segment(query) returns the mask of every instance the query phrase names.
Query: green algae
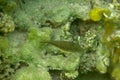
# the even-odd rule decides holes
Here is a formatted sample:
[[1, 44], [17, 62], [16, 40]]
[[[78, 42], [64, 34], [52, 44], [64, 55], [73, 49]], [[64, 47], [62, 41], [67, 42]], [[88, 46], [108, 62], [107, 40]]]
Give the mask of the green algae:
[[0, 0], [0, 7], [1, 11], [9, 15], [13, 15], [13, 13], [15, 10], [17, 6], [16, 2], [13, 0]]
[[[63, 75], [62, 79], [65, 80], [69, 79], [82, 78], [81, 76], [85, 76], [83, 75], [79, 76], [79, 74], [87, 74], [87, 73], [96, 71], [101, 74], [104, 75], [107, 73], [116, 79], [120, 79], [117, 71], [119, 71], [119, 67], [116, 67], [116, 64], [119, 64], [119, 18], [119, 13], [110, 6], [114, 4], [103, 4], [104, 1], [94, 0], [92, 2], [85, 0], [77, 0], [79, 1], [69, 0], [66, 1], [62, 0], [58, 1], [54, 0], [50, 1], [46, 0], [38, 0], [34, 1], [30, 0], [15, 0], [20, 2], [20, 6], [17, 6], [17, 10], [14, 12], [12, 21], [14, 20], [16, 27], [15, 32], [11, 33], [9, 33], [7, 37], [8, 41], [2, 37], [0, 43], [2, 44], [0, 48], [6, 49], [9, 41], [10, 47], [6, 50], [1, 53], [7, 55], [11, 56], [12, 57], [7, 59], [12, 62], [10, 63], [15, 65], [20, 63], [21, 61], [24, 62], [30, 66], [26, 68], [16, 69], [15, 75], [16, 77], [11, 78], [20, 80], [20, 76], [22, 76], [22, 79], [26, 79], [30, 80], [27, 75], [25, 78], [26, 74], [30, 75], [34, 74], [31, 79], [35, 79], [39, 73], [36, 71], [39, 71], [38, 68], [45, 69], [45, 76], [49, 77], [50, 80], [50, 75], [48, 74], [48, 70], [57, 70], [64, 71], [58, 76]], [[3, 4], [0, 7], [7, 15], [13, 11], [12, 8], [17, 4], [12, 1], [11, 4], [7, 5], [7, 6], [2, 8]], [[66, 53], [57, 48], [59, 48], [70, 52], [67, 57], [65, 57], [60, 53]], [[2, 3], [6, 4], [9, 2], [1, 0], [0, 0]], [[81, 55], [81, 48], [85, 50], [83, 55], [82, 53]], [[38, 67], [31, 67], [30, 68], [31, 64]], [[32, 71], [30, 73], [26, 71], [24, 73], [24, 70]], [[37, 78], [43, 80], [42, 75], [39, 76], [42, 78]], [[66, 45], [61, 47], [60, 44], [64, 44]], [[42, 43], [40, 43], [45, 41], [49, 41], [48, 42]], [[7, 9], [8, 5], [11, 9]], [[19, 66], [23, 68], [23, 65]], [[95, 76], [94, 79], [98, 79]], [[99, 74], [96, 75], [101, 77]], [[91, 16], [88, 14], [92, 14]], [[10, 65], [9, 62], [8, 65]], [[97, 3], [100, 2], [99, 4]], [[94, 4], [91, 3], [96, 3]], [[93, 10], [92, 8], [93, 5]], [[97, 8], [94, 7], [99, 7]], [[49, 43], [47, 44], [44, 43]], [[112, 44], [115, 43], [114, 45]], [[51, 45], [56, 45], [54, 46]]]
[[90, 19], [94, 21], [99, 21], [103, 18], [104, 14], [108, 16], [110, 16], [111, 13], [110, 10], [103, 8], [95, 8], [91, 10], [90, 13]]
[[0, 36], [0, 49], [4, 49], [8, 48], [9, 44], [8, 39], [7, 37]]
[[24, 80], [22, 79], [29, 80], [52, 80], [49, 73], [47, 72], [48, 71], [43, 68], [37, 68], [34, 66], [28, 66], [30, 67], [25, 67], [21, 69], [13, 76], [12, 80]]
[[6, 14], [2, 13], [0, 13], [0, 20], [1, 18], [0, 25], [0, 33], [5, 34], [10, 33], [8, 32], [13, 32], [15, 28], [15, 25], [13, 20], [12, 17]]

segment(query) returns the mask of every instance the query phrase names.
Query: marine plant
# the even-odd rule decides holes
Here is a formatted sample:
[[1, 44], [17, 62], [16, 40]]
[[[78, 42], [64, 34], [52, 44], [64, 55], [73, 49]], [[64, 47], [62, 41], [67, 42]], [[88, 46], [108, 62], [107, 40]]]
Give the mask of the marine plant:
[[15, 74], [12, 78], [11, 80], [52, 80], [49, 73], [43, 68], [37, 68], [33, 65], [29, 65], [31, 66], [21, 68], [18, 72], [17, 70], [17, 74], [16, 72]]
[[101, 8], [95, 8], [91, 10], [89, 16], [90, 14], [90, 19], [94, 21], [100, 21], [103, 17], [107, 17], [110, 16], [111, 13], [109, 9]]
[[8, 32], [13, 32], [15, 28], [15, 25], [13, 20], [11, 16], [9, 16], [6, 14], [0, 12], [0, 33], [5, 34], [10, 33]]
[[[18, 3], [13, 1], [8, 0], [0, 0], [2, 2], [0, 6], [1, 14], [1, 25], [0, 29], [2, 34], [5, 34], [13, 31], [14, 21], [17, 28], [14, 32], [9, 34], [5, 36], [0, 36], [0, 48], [1, 52], [0, 61], [2, 61], [0, 71], [2, 75], [1, 79], [5, 79], [6, 75], [2, 72], [8, 73], [9, 79], [14, 80], [29, 80], [33, 79], [44, 80], [42, 79], [50, 80], [54, 79], [61, 80], [59, 79], [66, 80], [72, 80], [85, 78], [82, 80], [88, 80], [90, 74], [90, 79], [95, 80], [93, 79], [103, 80], [105, 76], [105, 80], [110, 80], [109, 76], [119, 80], [119, 63], [120, 65], [119, 54], [120, 50], [119, 47], [120, 39], [119, 34], [120, 36], [119, 25], [119, 12], [116, 11], [112, 3], [108, 3], [102, 0], [94, 0], [90, 1], [86, 0], [59, 0], [61, 1], [54, 0], [48, 1], [50, 0], [14, 0], [21, 4], [16, 6], [18, 6], [13, 15], [13, 18], [9, 17], [10, 16], [7, 11], [13, 12], [12, 8]], [[69, 52], [66, 57], [61, 54]], [[6, 6], [10, 6], [11, 9], [7, 9]], [[97, 1], [101, 2], [97, 6]], [[92, 79], [92, 75], [96, 75]], [[103, 78], [98, 79], [98, 76]], [[10, 1], [12, 4], [7, 3]], [[58, 76], [55, 75], [59, 72]], [[103, 1], [106, 4], [102, 4]], [[5, 3], [6, 7], [3, 7]], [[54, 73], [50, 73], [51, 70]], [[110, 6], [109, 8], [105, 6]], [[10, 26], [8, 26], [8, 21]], [[94, 4], [92, 4], [95, 3], [95, 7]]]
[[16, 7], [17, 6], [15, 1], [13, 0], [0, 0], [0, 9], [1, 11], [0, 12], [2, 12], [12, 16], [14, 11], [15, 11]]

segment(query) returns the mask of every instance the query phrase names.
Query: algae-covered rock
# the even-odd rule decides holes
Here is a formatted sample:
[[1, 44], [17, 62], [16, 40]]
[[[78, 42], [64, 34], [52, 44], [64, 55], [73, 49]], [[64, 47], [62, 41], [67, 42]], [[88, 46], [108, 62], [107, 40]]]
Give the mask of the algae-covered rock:
[[112, 80], [109, 75], [110, 74], [101, 74], [97, 72], [90, 72], [86, 74], [79, 74], [79, 76], [74, 80]]
[[66, 0], [62, 0], [58, 1], [54, 0], [50, 1], [46, 0], [42, 1], [44, 0], [35, 0], [37, 1], [29, 0], [30, 1], [26, 0], [25, 0], [24, 3], [21, 4], [22, 8], [23, 9], [17, 9], [14, 15], [14, 20], [17, 25], [18, 25], [17, 27], [22, 30], [27, 29], [32, 26], [40, 26], [38, 27], [46, 26], [59, 27], [64, 24], [66, 24], [66, 22], [71, 21], [76, 18], [80, 18], [84, 20], [90, 19], [89, 18], [89, 12], [90, 8], [91, 4], [90, 6], [90, 1], [85, 1], [81, 0], [77, 1], [71, 0], [72, 1], [67, 0], [66, 2]]
[[40, 42], [41, 41], [49, 41], [51, 39], [52, 35], [53, 31], [52, 33], [53, 30], [52, 29], [48, 27], [44, 28], [32, 27], [29, 29], [28, 38], [28, 40], [31, 41], [37, 40], [35, 41], [39, 40], [39, 44]]
[[[29, 30], [28, 36], [20, 35], [22, 40], [25, 39], [26, 39], [26, 41], [22, 41], [22, 44], [20, 40], [19, 42], [19, 37], [15, 37], [16, 36], [18, 35], [13, 34], [10, 35], [9, 38], [10, 41], [13, 41], [17, 44], [11, 44], [11, 47], [12, 45], [14, 50], [14, 51], [10, 49], [9, 50], [11, 51], [8, 51], [14, 53], [10, 55], [16, 56], [17, 57], [12, 59], [16, 61], [15, 62], [23, 61], [28, 63], [29, 64], [33, 64], [39, 67], [41, 66], [47, 69], [56, 70], [64, 70], [69, 71], [73, 70], [73, 71], [79, 67], [80, 55], [83, 53], [77, 53], [73, 51], [73, 52], [67, 54], [66, 52], [67, 57], [63, 56], [64, 52], [61, 51], [61, 50], [54, 46], [48, 44], [44, 44], [40, 42], [42, 41], [46, 41], [51, 40], [51, 37], [54, 37], [53, 39], [57, 38], [55, 37], [56, 35], [54, 36], [53, 30], [51, 28], [47, 27], [41, 28], [34, 27], [30, 29]], [[10, 37], [11, 35], [12, 37], [13, 35], [14, 39]], [[14, 48], [15, 47], [19, 47], [19, 50], [18, 48]], [[59, 32], [62, 32], [60, 31], [56, 30]], [[17, 32], [13, 32], [15, 33], [17, 34]], [[17, 43], [20, 42], [21, 44]], [[22, 38], [25, 37], [27, 38]]]
[[[109, 50], [107, 45], [102, 41], [105, 33], [104, 26], [107, 26], [103, 23], [107, 23], [107, 21], [111, 20], [109, 23], [113, 21], [112, 25], [118, 17], [118, 16], [114, 18], [111, 18], [119, 14], [110, 6], [114, 6], [113, 4], [107, 3], [103, 4], [105, 0], [94, 0], [90, 1], [86, 0], [50, 0], [52, 1], [46, 0], [14, 0], [17, 2], [12, 1], [8, 0], [2, 1], [4, 0], [0, 0], [3, 4], [0, 5], [1, 14], [0, 18], [0, 29], [1, 33], [6, 34], [4, 33], [12, 32], [14, 29], [14, 21], [17, 28], [16, 29], [13, 33], [8, 34], [7, 38], [10, 45], [8, 49], [4, 51], [2, 49], [4, 55], [9, 55], [10, 57], [9, 61], [10, 61], [12, 66], [21, 63], [19, 62], [24, 62], [30, 66], [23, 68], [23, 65], [20, 66], [21, 69], [17, 69], [13, 68], [16, 72], [12, 79], [11, 80], [46, 80], [51, 80], [48, 70], [54, 70], [52, 71], [58, 70], [62, 72], [63, 72], [63, 74], [59, 73], [65, 78], [61, 78], [68, 80], [72, 79], [72, 80], [79, 76], [79, 74], [80, 74], [97, 71], [98, 72], [104, 74], [108, 72], [110, 56]], [[117, 54], [113, 60], [116, 64], [118, 60], [119, 62], [119, 56], [117, 57], [119, 50], [119, 36], [118, 32], [113, 33], [113, 35], [112, 35], [112, 31], [111, 34], [104, 39], [109, 39], [111, 40], [108, 42], [113, 42], [117, 43], [113, 46], [117, 46]], [[15, 3], [19, 4], [16, 10], [13, 15], [13, 21], [12, 19], [7, 12], [13, 12], [13, 10], [12, 9]], [[4, 39], [0, 41], [2, 47], [0, 47], [5, 49], [7, 44], [7, 39], [1, 38]], [[112, 26], [110, 23], [107, 27], [106, 31], [110, 27], [108, 26]], [[114, 70], [119, 68], [113, 68], [113, 73], [117, 71]], [[118, 78], [118, 75], [115, 74], [115, 77]], [[2, 7], [5, 3], [6, 7]], [[6, 44], [2, 44], [2, 42], [5, 42]], [[74, 45], [68, 45], [69, 44], [70, 44], [73, 43]], [[10, 1], [11, 4], [7, 4]], [[57, 46], [53, 45], [57, 43]], [[78, 47], [74, 47], [75, 44]], [[31, 64], [34, 65], [34, 66], [31, 66]], [[10, 9], [6, 8], [10, 7]], [[120, 29], [117, 27], [116, 25], [117, 29]], [[119, 23], [119, 18], [118, 21]], [[65, 49], [67, 48], [68, 50]]]
[[89, 72], [95, 71], [96, 63], [96, 54], [94, 53], [87, 53], [83, 55], [82, 55], [80, 60], [80, 64], [79, 71], [80, 73], [85, 74]]
[[107, 47], [101, 44], [100, 45], [97, 50], [97, 54], [96, 58], [97, 56], [96, 65], [96, 70], [97, 70], [101, 73], [103, 74], [107, 72], [108, 66], [109, 68], [110, 62], [109, 64], [110, 60], [109, 58], [110, 56], [110, 52], [107, 48]]
[[[50, 40], [52, 31], [51, 32], [51, 28], [46, 28], [40, 29], [36, 27], [37, 28], [33, 27], [30, 29], [29, 30], [28, 36], [23, 34], [21, 35], [20, 35], [22, 39], [22, 40], [27, 39], [24, 41], [19, 41], [19, 37], [18, 38], [18, 40], [14, 39], [10, 38], [12, 39], [8, 38], [11, 40], [15, 40], [18, 45], [15, 46], [20, 48], [18, 49], [17, 50], [13, 47], [15, 50], [12, 52], [15, 53], [17, 56], [18, 54], [18, 61], [19, 59], [23, 61], [27, 61], [29, 63], [34, 63], [32, 64], [37, 63], [39, 63], [39, 60], [41, 60], [40, 57], [45, 54], [43, 54], [44, 51], [45, 45], [44, 45], [39, 42], [46, 40]], [[14, 37], [18, 35], [15, 35], [13, 34], [14, 38], [16, 38]], [[11, 44], [12, 47], [12, 45], [14, 46], [14, 44]], [[41, 51], [42, 49], [43, 51]], [[22, 44], [19, 44], [20, 43]]]
[[47, 72], [48, 71], [43, 68], [38, 68], [34, 66], [30, 66], [28, 67], [24, 67], [18, 70], [15, 74], [11, 80], [52, 80], [50, 74]]
[[0, 36], [0, 50], [3, 49], [4, 49], [8, 48], [9, 44], [8, 39], [7, 37]]
[[17, 6], [15, 0], [0, 0], [0, 7], [1, 11], [7, 14], [12, 15], [15, 10], [16, 6]]
[[61, 75], [61, 80], [72, 80], [70, 79], [74, 80], [79, 74], [78, 71], [70, 71], [68, 72], [63, 72]]
[[5, 33], [13, 32], [15, 28], [15, 26], [14, 21], [13, 21], [11, 16], [9, 16], [6, 14], [0, 13], [0, 33], [7, 34]]
[[111, 71], [111, 76], [116, 80], [120, 80], [120, 64], [116, 64], [118, 65], [114, 65], [114, 68], [112, 72]]

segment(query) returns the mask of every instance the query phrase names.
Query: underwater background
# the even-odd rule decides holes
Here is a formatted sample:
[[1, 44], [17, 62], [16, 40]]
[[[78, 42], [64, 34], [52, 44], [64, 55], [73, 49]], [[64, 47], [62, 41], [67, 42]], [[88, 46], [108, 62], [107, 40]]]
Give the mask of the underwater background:
[[0, 0], [0, 80], [120, 80], [120, 0]]

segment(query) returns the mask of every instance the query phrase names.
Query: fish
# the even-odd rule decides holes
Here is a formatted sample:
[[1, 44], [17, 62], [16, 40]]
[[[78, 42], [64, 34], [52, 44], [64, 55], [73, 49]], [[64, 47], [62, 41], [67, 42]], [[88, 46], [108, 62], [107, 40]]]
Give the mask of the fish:
[[72, 52], [82, 52], [83, 50], [84, 49], [80, 47], [80, 45], [71, 41], [43, 41], [40, 43], [47, 43], [55, 46], [63, 50], [63, 51]]

